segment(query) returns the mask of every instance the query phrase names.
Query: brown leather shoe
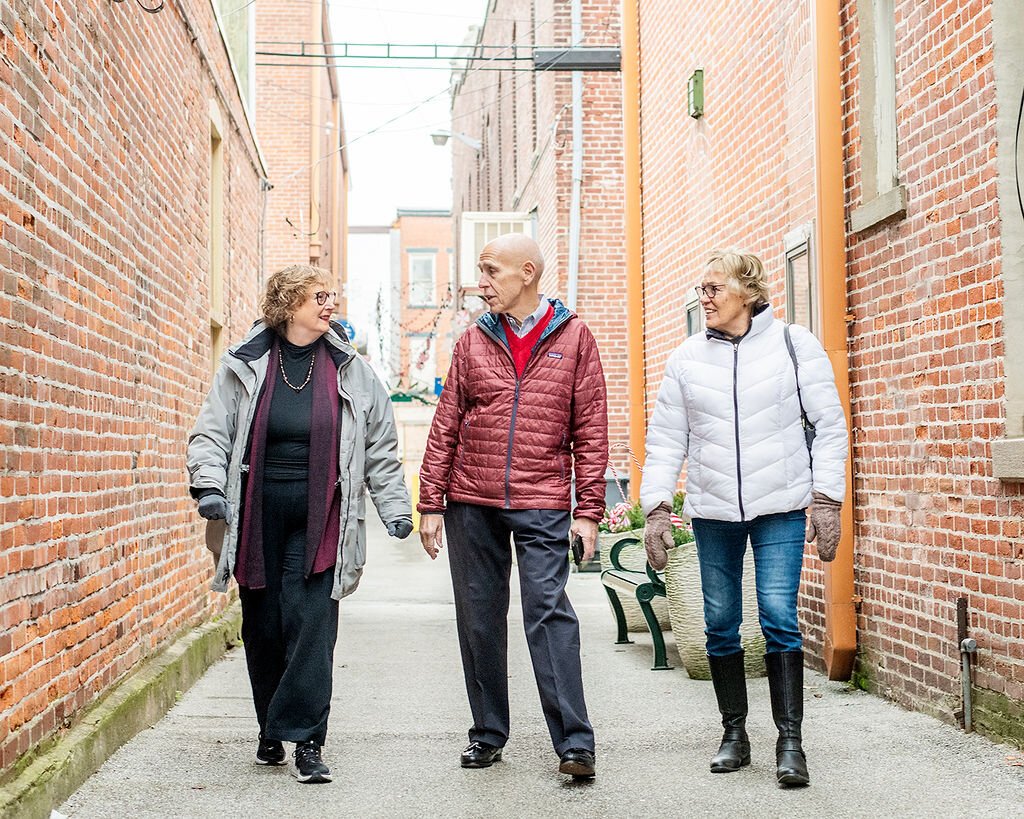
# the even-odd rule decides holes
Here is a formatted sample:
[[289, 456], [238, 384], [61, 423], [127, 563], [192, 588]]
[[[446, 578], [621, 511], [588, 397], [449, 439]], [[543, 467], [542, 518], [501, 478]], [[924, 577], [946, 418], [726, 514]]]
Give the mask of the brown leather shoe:
[[575, 778], [593, 778], [596, 774], [596, 762], [594, 752], [585, 749], [573, 748], [566, 751], [560, 758], [559, 773], [571, 775]]
[[462, 753], [460, 759], [462, 768], [483, 768], [490, 767], [493, 763], [501, 760], [502, 754], [502, 748], [474, 740]]

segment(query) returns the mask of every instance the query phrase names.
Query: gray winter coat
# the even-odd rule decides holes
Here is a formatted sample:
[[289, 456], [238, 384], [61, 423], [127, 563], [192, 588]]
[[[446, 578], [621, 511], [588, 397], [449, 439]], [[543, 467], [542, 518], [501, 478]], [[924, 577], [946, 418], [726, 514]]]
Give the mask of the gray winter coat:
[[[397, 451], [397, 435], [391, 403], [386, 390], [367, 363], [360, 358], [341, 333], [332, 327], [325, 337], [336, 365], [340, 406], [339, 478], [341, 494], [339, 542], [332, 597], [338, 600], [356, 590], [366, 558], [364, 485], [368, 489], [381, 519], [386, 522], [411, 515], [411, 503]], [[228, 521], [207, 521], [207, 544], [218, 563], [211, 589], [225, 592], [234, 570], [238, 544], [242, 481], [243, 459], [255, 413], [256, 399], [265, 380], [274, 331], [259, 321], [243, 341], [226, 352], [188, 441], [187, 460], [191, 490], [214, 488], [225, 494], [228, 508]]]

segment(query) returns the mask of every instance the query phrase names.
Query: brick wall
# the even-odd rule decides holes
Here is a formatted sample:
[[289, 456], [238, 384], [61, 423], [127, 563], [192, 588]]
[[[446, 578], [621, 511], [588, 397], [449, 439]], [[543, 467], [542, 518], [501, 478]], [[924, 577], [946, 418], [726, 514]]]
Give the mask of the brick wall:
[[[450, 365], [453, 345], [452, 330], [455, 307], [453, 296], [454, 284], [453, 279], [454, 248], [452, 236], [452, 221], [450, 215], [428, 215], [414, 211], [400, 211], [394, 226], [400, 237], [397, 246], [399, 260], [393, 260], [393, 268], [398, 272], [399, 280], [393, 285], [397, 290], [399, 309], [398, 319], [399, 369], [397, 375], [398, 382], [404, 387], [409, 387], [413, 382], [424, 385], [432, 393], [434, 380], [425, 378], [423, 373], [430, 370], [417, 367], [410, 353], [413, 339], [430, 337], [427, 353], [432, 362], [434, 375], [443, 379]], [[428, 302], [420, 302], [412, 297], [410, 285], [410, 250], [415, 251], [433, 250], [435, 278], [434, 293]]]
[[[863, 598], [858, 625], [861, 654], [858, 668], [873, 688], [907, 705], [950, 718], [960, 703], [955, 599], [962, 596], [969, 600], [971, 633], [980, 643], [974, 684], [1020, 703], [1024, 698], [1024, 497], [1020, 483], [1002, 483], [991, 476], [991, 442], [1005, 434], [1000, 208], [996, 190], [995, 92], [991, 3], [957, 0], [928, 4], [896, 0], [898, 172], [907, 192], [907, 216], [848, 237], [848, 285], [852, 314], [851, 396], [856, 432], [854, 439], [857, 593]], [[848, 210], [863, 204], [858, 114], [862, 53], [855, 1], [843, 3], [845, 139], [848, 146], [846, 177]]]
[[[765, 3], [754, 0], [723, 0], [714, 5], [714, 13], [680, 14], [678, 4], [661, 0], [640, 3], [643, 244], [647, 418], [651, 413], [669, 355], [686, 336], [685, 308], [712, 248], [737, 247], [757, 254], [764, 262], [770, 278], [772, 304], [777, 317], [786, 318], [784, 236], [811, 223], [815, 213], [813, 123], [811, 113], [813, 59], [809, 3], [793, 0]], [[801, 615], [807, 651], [820, 656], [824, 638], [820, 562], [810, 556], [805, 562]], [[704, 117], [695, 120], [687, 114], [687, 80], [696, 69], [704, 69]]]
[[[848, 236], [847, 255], [854, 483], [856, 592], [860, 598], [858, 679], [873, 690], [951, 721], [960, 705], [959, 662], [956, 641], [956, 598], [965, 596], [970, 606], [970, 631], [980, 644], [974, 686], [1006, 698], [1009, 713], [1024, 700], [1024, 537], [1022, 485], [992, 478], [991, 442], [1006, 435], [1000, 225], [997, 183], [991, 3], [956, 0], [933, 4], [896, 0], [897, 137], [900, 181], [907, 190], [907, 215]], [[640, 8], [647, 409], [649, 413], [669, 354], [683, 335], [680, 316], [708, 248], [736, 244], [762, 255], [771, 274], [773, 302], [781, 316], [785, 305], [783, 236], [814, 218], [811, 4], [789, 1], [721, 0], [708, 15], [679, 14], [676, 3], [648, 0]], [[843, 101], [847, 216], [862, 205], [860, 102], [862, 47], [855, 0], [842, 3]], [[819, 662], [823, 637], [819, 563], [807, 558], [801, 612], [811, 662]], [[705, 116], [696, 122], [685, 115], [685, 80], [696, 67], [705, 70]]]
[[187, 496], [184, 443], [210, 379], [207, 223], [209, 218], [210, 100], [218, 102], [225, 125], [225, 333], [234, 341], [249, 327], [258, 285], [259, 163], [209, 3], [189, 0], [150, 16], [131, 4], [96, 2], [69, 4], [0, 0], [0, 331], [0, 684], [0, 771], [33, 745], [71, 722], [77, 713], [175, 635], [223, 608], [228, 599], [205, 590], [212, 571], [193, 503]]
[[[571, 81], [569, 72], [474, 71], [472, 63], [452, 103], [452, 129], [479, 138], [484, 145], [479, 154], [458, 143], [453, 146], [453, 213], [456, 225], [463, 210], [536, 212], [537, 237], [547, 264], [540, 288], [549, 296], [567, 298], [569, 251], [569, 213], [572, 189], [572, 142]], [[623, 185], [621, 79], [618, 73], [587, 72], [583, 76], [583, 171], [577, 312], [593, 331], [599, 345], [609, 391], [610, 443], [624, 445], [628, 439], [625, 297], [625, 259], [623, 237]], [[570, 3], [562, 1], [498, 0], [489, 13], [480, 38], [481, 45], [519, 45], [526, 54], [532, 46], [565, 46], [571, 42]], [[610, 0], [583, 0], [582, 24], [585, 46], [617, 46], [619, 41], [619, 4]], [[612, 448], [612, 463], [624, 475], [628, 460], [624, 449]], [[487, 64], [489, 68], [527, 66], [498, 58]], [[476, 272], [468, 271], [471, 282]]]
[[[308, 57], [258, 57], [256, 73], [256, 125], [260, 144], [267, 160], [269, 181], [273, 187], [267, 197], [264, 236], [266, 275], [291, 264], [311, 263], [332, 271], [340, 285], [344, 281], [343, 255], [336, 241], [345, 228], [344, 202], [345, 180], [338, 178], [342, 171], [342, 153], [337, 150], [342, 143], [341, 120], [338, 110], [339, 90], [337, 77]], [[256, 35], [261, 49], [291, 51], [302, 41], [314, 49], [333, 38], [321, 3], [295, 3], [288, 0], [263, 0], [256, 4]], [[268, 40], [287, 45], [265, 45]]]

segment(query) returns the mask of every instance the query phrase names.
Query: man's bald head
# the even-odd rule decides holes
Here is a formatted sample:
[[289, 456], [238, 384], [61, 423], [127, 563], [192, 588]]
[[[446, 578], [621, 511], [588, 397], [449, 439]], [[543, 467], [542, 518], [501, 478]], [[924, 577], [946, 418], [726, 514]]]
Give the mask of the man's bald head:
[[479, 285], [482, 296], [493, 313], [508, 313], [521, 320], [537, 309], [539, 296], [539, 280], [544, 268], [544, 261], [537, 243], [531, 238], [519, 233], [510, 233], [497, 237], [486, 245], [480, 253], [478, 267], [480, 272]]
[[536, 279], [539, 280], [544, 268], [544, 260], [538, 244], [530, 237], [522, 233], [508, 233], [497, 237], [486, 245], [481, 255], [489, 250], [503, 261], [517, 267], [528, 261], [533, 267]]

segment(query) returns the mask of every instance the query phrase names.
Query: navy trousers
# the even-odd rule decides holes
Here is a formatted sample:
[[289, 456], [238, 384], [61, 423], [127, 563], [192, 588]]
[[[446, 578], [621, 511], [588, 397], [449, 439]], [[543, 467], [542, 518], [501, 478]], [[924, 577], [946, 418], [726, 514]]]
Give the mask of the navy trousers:
[[568, 551], [569, 513], [555, 510], [512, 510], [450, 502], [444, 515], [464, 675], [473, 720], [468, 739], [503, 748], [510, 733], [507, 654], [507, 620], [512, 559], [510, 534], [516, 550], [525, 630], [543, 711], [554, 748], [559, 756], [572, 747], [594, 751], [594, 733], [587, 714], [583, 691], [578, 620], [565, 591], [569, 572]]
[[306, 538], [307, 482], [264, 479], [263, 528], [266, 589], [239, 588], [243, 616], [242, 635], [256, 713], [261, 732], [268, 738], [296, 742], [313, 741], [322, 746], [326, 737], [332, 690], [333, 653], [338, 632], [338, 602], [332, 599], [333, 568], [304, 578]]

